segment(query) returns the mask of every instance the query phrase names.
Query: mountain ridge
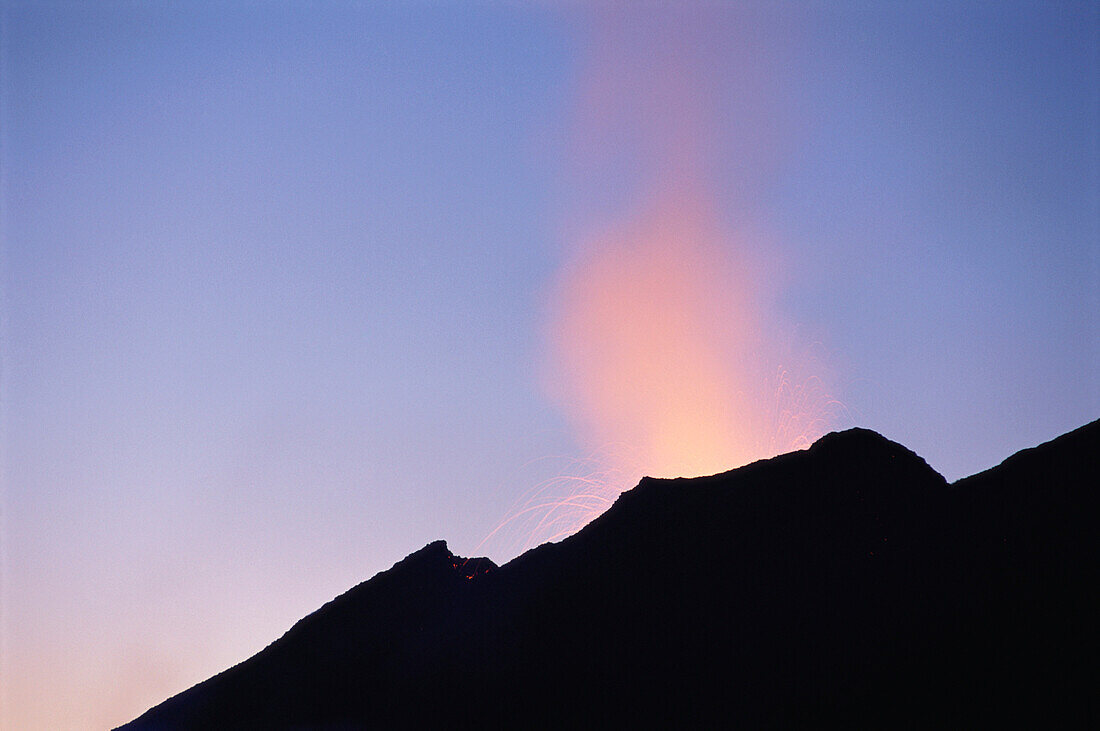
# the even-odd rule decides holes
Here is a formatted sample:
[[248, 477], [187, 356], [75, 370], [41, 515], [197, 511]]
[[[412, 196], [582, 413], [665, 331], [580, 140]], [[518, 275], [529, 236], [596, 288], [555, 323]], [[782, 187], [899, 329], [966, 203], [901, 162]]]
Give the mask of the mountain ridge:
[[322, 606], [254, 657], [160, 704], [122, 728], [333, 728], [504, 725], [551, 727], [580, 721], [702, 723], [733, 719], [749, 726], [914, 725], [1021, 721], [1036, 703], [1061, 701], [1062, 713], [1086, 712], [1085, 695], [1073, 695], [1073, 672], [1096, 642], [1073, 640], [1067, 632], [1089, 638], [1088, 561], [1066, 569], [1059, 552], [1097, 555], [1088, 520], [1097, 518], [1096, 497], [1086, 489], [1099, 475], [1100, 420], [1006, 459], [1001, 465], [950, 485], [914, 452], [867, 429], [832, 432], [806, 449], [703, 478], [643, 479], [584, 529], [557, 543], [543, 544], [498, 567], [487, 559], [462, 559], [437, 540]]

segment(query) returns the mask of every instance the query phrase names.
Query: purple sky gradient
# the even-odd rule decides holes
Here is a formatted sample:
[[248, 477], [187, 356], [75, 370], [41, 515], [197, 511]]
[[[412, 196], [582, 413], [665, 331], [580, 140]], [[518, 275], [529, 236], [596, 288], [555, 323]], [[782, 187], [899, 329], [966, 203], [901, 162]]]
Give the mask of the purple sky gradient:
[[761, 245], [769, 311], [822, 359], [846, 415], [833, 425], [870, 427], [912, 448], [952, 480], [1100, 416], [1100, 10], [1095, 3], [746, 4], [737, 13], [692, 8], [670, 22], [515, 4], [205, 3], [48, 3], [8, 1], [0, 4], [0, 411], [3, 502], [0, 726], [23, 729], [102, 728], [127, 721], [162, 699], [256, 652], [322, 603], [438, 537], [458, 553], [512, 558], [504, 543], [480, 545], [524, 494], [590, 454], [541, 383], [546, 293], [578, 236], [607, 225], [645, 193], [655, 165], [630, 74], [606, 81], [611, 110], [591, 109], [590, 69], [604, 58], [687, 58], [710, 116], [699, 141], [707, 185], [724, 225]]

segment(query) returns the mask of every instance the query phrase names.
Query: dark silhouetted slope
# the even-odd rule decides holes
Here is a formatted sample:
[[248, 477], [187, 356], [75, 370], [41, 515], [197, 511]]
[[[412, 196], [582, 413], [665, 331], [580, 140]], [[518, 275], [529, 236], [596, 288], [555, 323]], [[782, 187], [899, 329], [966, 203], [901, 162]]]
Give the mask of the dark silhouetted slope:
[[1098, 557], [1096, 484], [1100, 482], [1100, 421], [1017, 455], [993, 469], [950, 485], [912, 451], [860, 428], [827, 435], [808, 449], [707, 478], [643, 481], [572, 538], [535, 548], [498, 569], [486, 559], [464, 560], [437, 541], [327, 604], [256, 656], [150, 710], [125, 728], [381, 728], [502, 726], [551, 728], [638, 723], [685, 727], [719, 723], [744, 727], [950, 727], [1087, 724], [1094, 716], [1097, 601], [1092, 596]]

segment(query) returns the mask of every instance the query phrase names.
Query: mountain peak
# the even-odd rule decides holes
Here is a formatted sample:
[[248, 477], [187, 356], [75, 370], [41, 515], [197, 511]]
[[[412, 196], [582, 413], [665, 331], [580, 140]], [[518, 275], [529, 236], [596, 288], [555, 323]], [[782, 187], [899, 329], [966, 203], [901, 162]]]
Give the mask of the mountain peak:
[[423, 547], [413, 552], [397, 563], [394, 567], [410, 564], [418, 564], [424, 562], [436, 562], [442, 559], [448, 559], [453, 556], [448, 547], [446, 540], [438, 539], [427, 544]]
[[939, 485], [947, 485], [946, 479], [932, 468], [923, 458], [903, 445], [893, 441], [870, 429], [856, 427], [841, 431], [831, 432], [821, 437], [808, 449], [808, 453], [833, 464], [847, 464], [853, 467], [869, 464], [887, 468], [912, 470], [915, 474], [919, 473], [930, 478]]
[[902, 446], [875, 431], [864, 427], [852, 427], [844, 430], [830, 432], [817, 439], [810, 448], [821, 447], [839, 443], [892, 445], [899, 447]]
[[469, 580], [498, 568], [491, 559], [484, 557], [465, 557], [459, 556], [450, 551], [445, 540], [439, 539], [427, 544], [395, 564], [389, 571], [399, 573], [416, 572], [428, 570], [450, 570]]
[[921, 457], [903, 445], [887, 438], [873, 430], [861, 427], [853, 427], [845, 430], [829, 432], [814, 442], [809, 449], [810, 451], [839, 450], [847, 452], [870, 452], [877, 451], [887, 455], [904, 456], [909, 459], [914, 459], [923, 464], [928, 464]]

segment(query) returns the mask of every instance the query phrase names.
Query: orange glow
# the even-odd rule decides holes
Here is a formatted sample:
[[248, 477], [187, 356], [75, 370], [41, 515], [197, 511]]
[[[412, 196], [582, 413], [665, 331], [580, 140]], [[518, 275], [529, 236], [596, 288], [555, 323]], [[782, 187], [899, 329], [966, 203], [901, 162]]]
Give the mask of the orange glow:
[[756, 334], [750, 278], [734, 262], [702, 204], [685, 196], [665, 199], [631, 223], [618, 228], [584, 248], [580, 256], [568, 266], [551, 293], [548, 333], [549, 359], [546, 386], [573, 422], [584, 444], [595, 447], [617, 440], [630, 445], [647, 475], [690, 476], [721, 471], [761, 456], [753, 443], [755, 407], [749, 370], [753, 354], [743, 350]]
[[[594, 455], [535, 487], [488, 537], [518, 533], [527, 547], [570, 535], [604, 510], [644, 475], [674, 477], [712, 474], [806, 446], [834, 426], [844, 407], [832, 398], [809, 348], [799, 347], [771, 304], [779, 289], [780, 249], [756, 231], [767, 231], [766, 221], [753, 218], [752, 199], [733, 200], [729, 192], [749, 189], [768, 179], [781, 155], [764, 89], [768, 86], [767, 70], [738, 17], [713, 9], [685, 14], [672, 5], [640, 13], [616, 4], [584, 19], [590, 38], [588, 63], [578, 80], [570, 169], [576, 180], [577, 202], [563, 222], [564, 265], [545, 291], [544, 351], [540, 378], [546, 392], [564, 414], [581, 448]], [[717, 74], [706, 60], [715, 43], [734, 49], [738, 63]], [[719, 147], [719, 126], [738, 129], [737, 140], [728, 149]], [[737, 97], [732, 106], [717, 90]], [[620, 176], [631, 184], [616, 189]], [[746, 174], [761, 180], [736, 180]]]
[[[684, 13], [671, 6], [641, 15], [616, 6], [590, 17], [590, 61], [579, 81], [575, 135], [577, 171], [583, 181], [629, 161], [637, 178], [633, 200], [597, 233], [568, 234], [566, 263], [547, 293], [543, 382], [549, 395], [564, 412], [584, 448], [600, 452], [609, 444], [624, 444], [634, 457], [633, 464], [613, 467], [632, 476], [693, 476], [715, 473], [809, 444], [830, 426], [820, 407], [830, 401], [820, 381], [803, 365], [780, 357], [784, 329], [768, 307], [777, 269], [775, 251], [755, 231], [758, 221], [735, 222], [736, 232], [724, 228], [713, 181], [736, 170], [767, 178], [776, 143], [765, 102], [756, 91], [767, 86], [766, 70], [745, 38], [730, 40], [743, 26], [736, 16], [714, 10]], [[739, 63], [717, 76], [706, 60], [708, 47], [717, 42], [737, 47]], [[718, 122], [739, 127], [738, 160], [725, 159], [716, 144]], [[723, 118], [714, 112], [719, 89], [736, 89], [738, 118]], [[575, 216], [563, 228], [575, 232]], [[740, 200], [741, 217], [752, 215]]]

